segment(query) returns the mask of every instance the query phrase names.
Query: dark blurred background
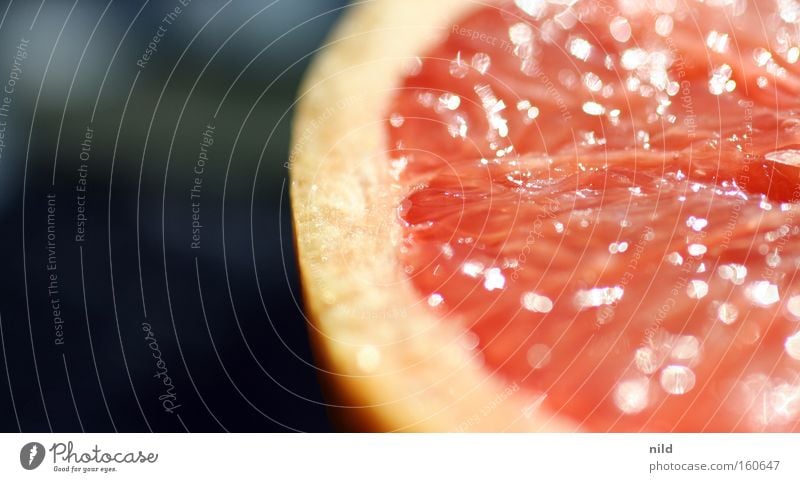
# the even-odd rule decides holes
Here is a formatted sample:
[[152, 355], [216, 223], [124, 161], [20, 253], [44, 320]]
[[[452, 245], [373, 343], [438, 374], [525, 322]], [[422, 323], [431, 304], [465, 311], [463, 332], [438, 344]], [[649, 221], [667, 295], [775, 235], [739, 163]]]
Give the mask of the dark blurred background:
[[0, 428], [4, 431], [328, 431], [330, 427], [308, 343], [297, 283], [284, 163], [288, 157], [293, 105], [305, 68], [345, 5], [343, 0], [14, 0], [0, 3], [0, 228], [2, 283], [0, 298]]

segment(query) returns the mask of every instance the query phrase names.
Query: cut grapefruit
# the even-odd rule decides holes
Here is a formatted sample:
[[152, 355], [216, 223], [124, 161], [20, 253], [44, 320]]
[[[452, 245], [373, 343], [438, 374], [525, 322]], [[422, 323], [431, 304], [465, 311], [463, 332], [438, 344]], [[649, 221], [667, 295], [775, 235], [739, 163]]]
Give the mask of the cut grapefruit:
[[316, 60], [300, 93], [291, 163], [292, 197], [299, 260], [312, 337], [334, 404], [358, 430], [623, 431], [800, 431], [800, 278], [800, 4], [790, 1], [607, 1], [520, 0], [485, 4], [460, 1], [376, 0], [353, 7]]

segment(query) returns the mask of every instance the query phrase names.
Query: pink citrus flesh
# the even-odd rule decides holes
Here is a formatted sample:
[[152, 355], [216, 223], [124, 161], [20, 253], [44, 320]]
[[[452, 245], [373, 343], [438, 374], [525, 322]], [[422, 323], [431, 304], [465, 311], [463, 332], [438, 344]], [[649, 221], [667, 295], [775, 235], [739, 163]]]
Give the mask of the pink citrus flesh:
[[573, 419], [582, 430], [602, 431], [800, 431], [800, 186], [800, 9], [792, 2], [616, 2], [553, 2], [520, 0], [478, 9], [449, 28], [445, 39], [410, 65], [387, 115], [391, 174], [409, 190], [397, 213], [405, 233], [399, 254], [404, 271], [432, 313], [463, 331], [464, 347], [490, 371], [536, 396], [548, 413]]

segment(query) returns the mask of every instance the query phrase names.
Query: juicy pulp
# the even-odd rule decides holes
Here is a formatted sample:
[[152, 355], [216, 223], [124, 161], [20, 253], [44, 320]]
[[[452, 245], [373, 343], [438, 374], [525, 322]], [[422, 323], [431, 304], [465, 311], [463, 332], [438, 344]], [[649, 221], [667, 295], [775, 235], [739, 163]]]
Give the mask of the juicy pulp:
[[390, 174], [409, 191], [397, 212], [405, 234], [399, 250], [402, 267], [426, 304], [447, 323], [457, 323], [464, 330], [463, 345], [490, 370], [524, 388], [535, 404], [577, 421], [586, 430], [711, 431], [800, 431], [800, 184], [800, 3], [789, 1], [634, 2], [516, 0], [496, 7], [482, 7], [449, 29], [446, 39], [421, 58], [409, 59], [407, 76], [395, 94], [387, 119], [391, 156]]

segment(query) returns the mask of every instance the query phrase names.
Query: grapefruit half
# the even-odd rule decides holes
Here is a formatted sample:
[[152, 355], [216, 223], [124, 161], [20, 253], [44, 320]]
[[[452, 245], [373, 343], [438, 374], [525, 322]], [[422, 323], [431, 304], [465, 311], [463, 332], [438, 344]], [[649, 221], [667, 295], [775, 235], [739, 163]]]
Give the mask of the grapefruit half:
[[450, 0], [376, 0], [353, 6], [315, 61], [300, 92], [290, 166], [296, 240], [310, 330], [331, 399], [350, 429], [436, 431], [795, 431], [800, 429], [800, 224], [800, 6], [791, 1], [568, 1], [523, 0], [481, 3]]

